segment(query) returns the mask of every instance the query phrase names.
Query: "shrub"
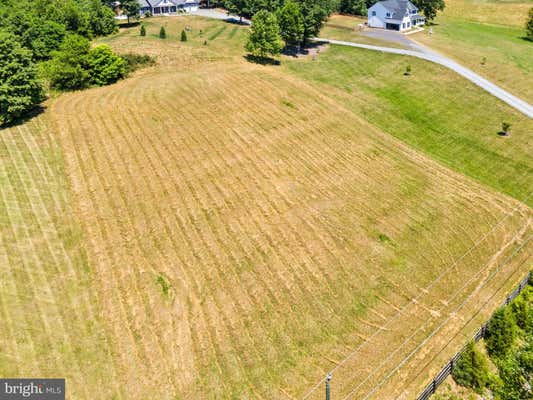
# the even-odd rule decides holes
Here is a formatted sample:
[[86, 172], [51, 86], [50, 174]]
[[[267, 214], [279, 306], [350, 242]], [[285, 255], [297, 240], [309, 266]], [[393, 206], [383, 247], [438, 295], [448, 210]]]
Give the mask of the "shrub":
[[181, 35], [181, 40], [182, 42], [186, 42], [187, 40], [187, 35], [185, 31], [186, 30], [182, 30]]
[[480, 394], [490, 381], [490, 377], [488, 367], [488, 363], [485, 355], [480, 352], [474, 342], [469, 342], [464, 351], [454, 366], [452, 371], [452, 375], [454, 379], [459, 385], [471, 388]]
[[146, 11], [144, 14], [145, 19], [146, 18], [150, 18], [152, 15], [150, 11]]
[[521, 294], [511, 304], [511, 310], [514, 316], [517, 326], [523, 330], [527, 335], [533, 334], [533, 289], [531, 286], [527, 286]]
[[486, 338], [485, 337], [486, 347], [490, 356], [502, 359], [505, 357], [514, 346], [517, 334], [516, 327], [516, 323], [513, 315], [509, 307], [503, 307], [496, 311], [489, 322]]
[[163, 25], [160, 29], [159, 36], [161, 39], [165, 39], [166, 37], [166, 31]]
[[504, 133], [508, 133], [509, 129], [510, 131], [511, 125], [511, 124], [507, 122], [502, 122], [502, 132]]
[[32, 55], [30, 51], [21, 47], [15, 35], [4, 32], [0, 32], [0, 125], [11, 122], [22, 115], [44, 99], [44, 95], [41, 83], [37, 78], [38, 72], [36, 66], [32, 60]]
[[109, 46], [105, 45], [100, 45], [90, 50], [88, 57], [88, 62], [90, 81], [93, 84], [101, 86], [116, 82], [119, 79], [123, 77], [126, 73], [126, 61], [121, 57], [115, 54]]
[[144, 36], [142, 37], [146, 36], [146, 29], [144, 25], [145, 24], [141, 24], [140, 31], [140, 36]]
[[533, 41], [533, 7], [529, 10], [528, 17], [526, 24], [526, 38], [531, 41]]
[[129, 53], [129, 54], [120, 55], [124, 60], [126, 64], [126, 73], [130, 73], [145, 66], [150, 66], [155, 64], [155, 59], [148, 55], [142, 55]]

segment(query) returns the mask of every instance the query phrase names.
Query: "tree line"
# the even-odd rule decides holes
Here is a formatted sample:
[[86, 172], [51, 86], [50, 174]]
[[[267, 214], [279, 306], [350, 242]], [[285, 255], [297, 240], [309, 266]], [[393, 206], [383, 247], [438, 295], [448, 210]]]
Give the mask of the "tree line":
[[106, 1], [98, 0], [1, 0], [0, 5], [0, 125], [11, 122], [22, 116], [45, 98], [45, 86], [56, 90], [68, 90], [84, 88], [91, 85], [104, 85], [114, 82], [126, 74], [128, 66], [127, 60], [117, 55], [107, 46], [103, 45], [91, 48], [90, 39], [111, 34], [117, 30], [114, 12]]
[[[497, 400], [522, 400], [533, 399], [533, 283], [530, 278], [529, 284], [522, 293], [508, 305], [497, 310], [489, 322], [488, 329], [483, 341], [478, 343], [470, 342], [452, 370], [453, 379], [460, 385], [471, 389], [481, 395]], [[455, 396], [437, 395], [434, 400], [453, 400]]]

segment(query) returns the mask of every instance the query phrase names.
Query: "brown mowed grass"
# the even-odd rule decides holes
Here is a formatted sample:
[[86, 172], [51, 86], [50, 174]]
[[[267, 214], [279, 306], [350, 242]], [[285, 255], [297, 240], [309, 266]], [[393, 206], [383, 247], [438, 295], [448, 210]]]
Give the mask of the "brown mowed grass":
[[[245, 63], [241, 48], [246, 28], [195, 18], [152, 19], [150, 31], [157, 32], [157, 24], [166, 22], [170, 39], [139, 38], [135, 29], [104, 39], [120, 51], [156, 54], [159, 63], [113, 86], [66, 94], [50, 101], [45, 113], [20, 125], [0, 130], [0, 363], [0, 376], [35, 376], [66, 377], [69, 399], [140, 399], [299, 398], [359, 345], [358, 352], [334, 373], [333, 394], [337, 399], [353, 391], [358, 399], [378, 387], [372, 398], [411, 397], [461, 344], [531, 265], [531, 245], [507, 260], [531, 233], [530, 209], [445, 168], [371, 126], [323, 88], [274, 68]], [[179, 31], [188, 24], [193, 27], [186, 45], [179, 42]], [[410, 353], [415, 355], [388, 379], [384, 380]], [[428, 341], [429, 334], [446, 321], [445, 327]], [[495, 273], [489, 285], [481, 287], [481, 281]], [[323, 398], [321, 385], [312, 398]]]
[[[490, 286], [476, 292], [477, 284], [495, 270], [530, 234], [530, 209], [444, 168], [368, 124], [315, 87], [276, 68], [250, 64], [231, 51], [220, 54], [221, 44], [203, 47], [200, 40], [183, 45], [153, 39], [145, 48], [162, 55], [167, 45], [171, 50], [156, 66], [110, 87], [62, 95], [50, 107], [65, 156], [66, 166], [95, 279], [92, 285], [102, 303], [104, 325], [113, 350], [112, 365], [125, 398], [275, 398], [300, 397], [359, 344], [363, 345], [359, 353], [335, 372], [334, 396], [346, 395], [358, 384], [357, 396], [369, 391], [472, 293], [479, 302], [470, 303], [427, 345], [445, 355], [455, 351], [444, 342], [448, 335], [461, 335], [476, 328], [467, 320], [480, 310], [479, 321], [491, 310], [482, 306], [495, 290]], [[526, 270], [529, 247], [510, 261], [493, 282], [507, 288]], [[416, 380], [387, 383], [386, 399], [403, 390], [412, 395], [426, 376], [415, 376]], [[439, 365], [432, 352], [422, 352], [401, 373], [420, 374], [420, 363], [429, 362], [424, 374]], [[445, 271], [437, 286], [422, 290]], [[216, 40], [230, 39], [226, 30]], [[411, 336], [399, 351], [391, 352]], [[173, 50], [185, 59], [172, 58]]]

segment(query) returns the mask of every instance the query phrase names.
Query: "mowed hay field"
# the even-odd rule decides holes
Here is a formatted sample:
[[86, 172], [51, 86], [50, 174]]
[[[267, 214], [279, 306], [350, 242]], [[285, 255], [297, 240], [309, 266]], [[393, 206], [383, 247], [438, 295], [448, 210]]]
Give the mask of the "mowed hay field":
[[[2, 267], [11, 279], [1, 283], [2, 317], [11, 323], [0, 325], [0, 347], [20, 349], [29, 361], [16, 370], [2, 350], [0, 375], [66, 375], [73, 398], [170, 399], [262, 398], [267, 399], [300, 398], [359, 345], [358, 352], [334, 372], [333, 396], [412, 397], [500, 301], [531, 266], [531, 211], [528, 206], [483, 184], [475, 170], [466, 174], [456, 165], [434, 161], [437, 155], [422, 147], [413, 148], [389, 134], [384, 123], [372, 125], [358, 103], [347, 101], [349, 92], [327, 81], [317, 70], [303, 75], [304, 68], [318, 68], [335, 54], [333, 47], [320, 54], [319, 61], [284, 59], [282, 67], [250, 65], [241, 55], [247, 28], [198, 18], [151, 19], [148, 36], [140, 39], [136, 28], [104, 40], [119, 50], [157, 55], [158, 64], [110, 87], [64, 94], [51, 101], [45, 113], [22, 125], [1, 130], [2, 155]], [[516, 119], [517, 133], [506, 139], [510, 149], [529, 148], [532, 144], [519, 132], [528, 125], [515, 112], [488, 104], [482, 119], [494, 114]], [[54, 322], [51, 336], [14, 318], [35, 303], [45, 326]], [[48, 273], [48, 281], [71, 285], [41, 294], [27, 277]], [[57, 248], [57, 261], [47, 270], [37, 246]], [[183, 26], [191, 26], [188, 43], [178, 42]], [[168, 40], [155, 38], [161, 24], [166, 24]], [[352, 94], [373, 99], [371, 92], [357, 91], [350, 80]], [[530, 183], [527, 169], [517, 186]], [[63, 312], [69, 303], [79, 318]], [[323, 386], [310, 398], [323, 398]], [[415, 127], [426, 129], [424, 123], [411, 120]], [[38, 356], [43, 353], [52, 359], [48, 364]], [[45, 199], [57, 192], [57, 203]]]
[[533, 7], [533, 0], [515, 1], [452, 0], [448, 0], [444, 11], [438, 15], [432, 28], [433, 33], [429, 35], [428, 30], [409, 36], [414, 40], [449, 56], [517, 96], [532, 104], [533, 100], [533, 43], [524, 39], [525, 35], [525, 26], [529, 9]]

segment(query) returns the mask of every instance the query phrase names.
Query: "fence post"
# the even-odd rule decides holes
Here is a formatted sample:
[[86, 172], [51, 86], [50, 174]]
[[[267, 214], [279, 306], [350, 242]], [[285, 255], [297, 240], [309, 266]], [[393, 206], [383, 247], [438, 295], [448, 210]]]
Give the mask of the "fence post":
[[332, 374], [330, 373], [328, 373], [326, 379], [326, 400], [331, 400], [330, 387], [330, 383], [332, 378]]

